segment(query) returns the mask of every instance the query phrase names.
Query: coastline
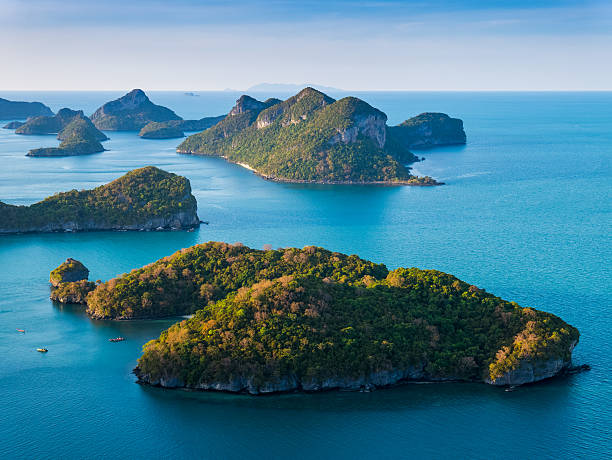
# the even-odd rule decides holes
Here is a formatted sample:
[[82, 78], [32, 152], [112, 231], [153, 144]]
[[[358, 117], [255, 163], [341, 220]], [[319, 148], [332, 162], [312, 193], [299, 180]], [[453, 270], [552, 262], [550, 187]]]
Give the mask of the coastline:
[[439, 182], [434, 179], [428, 183], [411, 182], [410, 180], [386, 181], [334, 181], [312, 180], [288, 179], [271, 176], [261, 173], [246, 163], [237, 162], [230, 159], [225, 156], [203, 154], [190, 151], [176, 149], [176, 152], [180, 154], [201, 156], [221, 158], [230, 163], [238, 165], [252, 172], [259, 177], [265, 180], [272, 182], [292, 184], [329, 185], [365, 185], [388, 186], [409, 186], [428, 187], [446, 185], [444, 182]]

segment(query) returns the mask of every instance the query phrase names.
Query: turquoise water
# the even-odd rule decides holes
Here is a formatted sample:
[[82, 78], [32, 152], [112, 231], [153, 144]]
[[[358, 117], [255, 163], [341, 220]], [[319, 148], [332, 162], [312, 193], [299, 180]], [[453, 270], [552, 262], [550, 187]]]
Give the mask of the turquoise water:
[[[25, 158], [29, 148], [57, 144], [53, 136], [19, 136], [0, 128], [0, 201], [27, 205], [60, 190], [88, 188], [105, 183], [134, 168], [151, 164], [188, 177], [198, 200], [199, 216], [211, 224], [191, 233], [97, 233], [0, 236], [0, 456], [4, 458], [71, 458], [94, 457], [155, 458], [394, 458], [416, 457], [459, 458], [609, 457], [612, 450], [612, 353], [612, 93], [366, 93], [358, 95], [387, 113], [392, 124], [426, 110], [443, 111], [464, 119], [469, 145], [420, 152], [427, 159], [414, 168], [448, 184], [437, 188], [290, 185], [266, 182], [242, 168], [219, 159], [176, 155], [177, 140], [141, 140], [132, 133], [110, 133], [106, 153], [74, 158]], [[79, 307], [62, 307], [49, 302], [48, 272], [69, 256], [85, 262], [93, 279], [107, 279], [186, 247], [207, 240], [238, 241], [253, 247], [318, 245], [385, 263], [390, 267], [414, 266], [444, 270], [505, 298], [558, 314], [581, 330], [582, 337], [574, 361], [593, 365], [592, 371], [506, 392], [480, 384], [412, 385], [369, 393], [337, 393], [253, 397], [162, 390], [137, 386], [131, 373], [143, 344], [171, 324], [172, 320], [124, 322], [91, 321]], [[183, 117], [195, 118], [227, 112], [237, 93], [203, 93], [198, 97], [152, 92], [151, 99], [172, 108]], [[97, 106], [121, 93], [35, 93], [31, 99], [44, 101], [55, 110], [65, 106], [91, 113]], [[7, 92], [0, 97], [28, 100], [29, 94]], [[112, 344], [106, 339], [121, 335], [129, 340]], [[34, 350], [41, 345], [50, 349], [44, 356]]]

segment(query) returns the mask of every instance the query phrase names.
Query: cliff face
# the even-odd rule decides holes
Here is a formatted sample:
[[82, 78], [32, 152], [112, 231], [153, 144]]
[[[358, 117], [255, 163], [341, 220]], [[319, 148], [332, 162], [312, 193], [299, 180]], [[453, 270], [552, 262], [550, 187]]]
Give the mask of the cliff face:
[[[228, 381], [204, 382], [194, 385], [187, 384], [179, 377], [171, 375], [162, 376], [154, 378], [144, 373], [137, 367], [133, 372], [141, 383], [168, 388], [186, 388], [196, 390], [221, 391], [236, 393], [247, 393], [253, 395], [259, 395], [286, 392], [312, 392], [334, 390], [346, 390], [350, 391], [369, 390], [391, 386], [401, 382], [416, 381], [426, 381], [426, 375], [421, 365], [400, 370], [381, 371], [369, 375], [355, 378], [339, 377], [333, 377], [322, 379], [314, 379], [302, 380], [295, 375], [286, 376], [273, 380], [262, 382], [256, 382], [253, 378], [235, 377]], [[434, 381], [442, 381], [443, 379], [431, 380]]]
[[382, 149], [385, 145], [386, 141], [386, 115], [381, 112], [380, 114], [369, 114], [357, 116], [354, 120], [354, 124], [350, 127], [338, 131], [329, 141], [331, 145], [341, 142], [345, 144], [356, 143], [360, 134], [361, 135], [374, 141], [377, 146]]
[[120, 98], [109, 102], [97, 109], [91, 117], [91, 120], [98, 129], [117, 131], [138, 131], [150, 122], [160, 122], [172, 120], [181, 120], [181, 118], [168, 108], [152, 103], [143, 91], [139, 89], [135, 89]]
[[[564, 357], [554, 357], [544, 360], [522, 360], [518, 366], [514, 369], [505, 373], [501, 376], [493, 380], [489, 377], [485, 378], [486, 383], [497, 386], [501, 386], [512, 385], [517, 386], [536, 382], [557, 376], [566, 370], [571, 367], [571, 350], [568, 359]], [[572, 350], [574, 345], [571, 345]]]
[[101, 231], [128, 231], [181, 230], [193, 228], [198, 226], [200, 222], [198, 216], [191, 212], [178, 212], [169, 216], [150, 218], [137, 223], [125, 224], [111, 222], [97, 219], [83, 221], [71, 220], [51, 222], [43, 225], [19, 226], [12, 227], [0, 224], [0, 234], [21, 233], [41, 233], [64, 232]]
[[[248, 377], [236, 376], [226, 381], [206, 381], [194, 385], [185, 383], [180, 376], [169, 374], [154, 377], [145, 373], [138, 367], [133, 370], [140, 383], [167, 388], [185, 388], [193, 390], [212, 391], [218, 391], [256, 395], [287, 392], [313, 392], [333, 390], [358, 391], [363, 390], [373, 390], [401, 384], [420, 382], [476, 381], [452, 375], [442, 376], [429, 375], [425, 370], [426, 363], [417, 366], [412, 366], [402, 369], [392, 369], [354, 378], [338, 376], [321, 379], [312, 379], [302, 380], [296, 375], [290, 375], [263, 381]], [[571, 360], [567, 361], [560, 358], [552, 358], [546, 361], [539, 362], [523, 361], [518, 368], [493, 381], [488, 377], [480, 382], [496, 386], [517, 386], [534, 383], [560, 375], [571, 366]]]
[[26, 119], [30, 117], [45, 116], [51, 116], [54, 114], [49, 107], [39, 102], [28, 102], [10, 101], [6, 99], [0, 98], [0, 120], [21, 119]]

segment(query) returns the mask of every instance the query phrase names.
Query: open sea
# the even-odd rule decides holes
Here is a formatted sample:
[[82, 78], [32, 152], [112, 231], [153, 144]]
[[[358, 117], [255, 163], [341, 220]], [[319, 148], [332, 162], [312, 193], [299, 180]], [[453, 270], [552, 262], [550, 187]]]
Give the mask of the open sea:
[[[190, 178], [201, 219], [211, 223], [193, 232], [43, 234], [0, 236], [0, 458], [49, 459], [91, 458], [323, 459], [452, 458], [609, 458], [612, 454], [612, 92], [556, 93], [371, 92], [354, 94], [387, 113], [391, 125], [425, 111], [439, 111], [464, 119], [468, 145], [417, 152], [427, 160], [414, 165], [415, 172], [447, 182], [441, 187], [313, 186], [266, 182], [245, 169], [220, 159], [181, 155], [174, 151], [180, 140], [142, 140], [134, 133], [110, 132], [105, 153], [69, 158], [25, 158], [28, 149], [59, 144], [54, 136], [21, 136], [0, 128], [0, 201], [27, 205], [59, 191], [90, 188], [106, 183], [135, 168], [150, 164]], [[482, 384], [415, 384], [367, 393], [336, 392], [259, 397], [165, 390], [138, 386], [131, 372], [144, 344], [177, 320], [115, 322], [90, 320], [80, 307], [54, 305], [49, 299], [48, 272], [68, 257], [80, 259], [90, 270], [90, 280], [105, 280], [194, 244], [211, 240], [241, 243], [254, 248], [317, 245], [384, 263], [389, 267], [410, 266], [443, 270], [513, 302], [555, 313], [581, 330], [581, 340], [573, 355], [576, 364], [590, 363], [592, 371], [519, 388], [511, 393]], [[149, 92], [152, 101], [169, 107], [186, 119], [226, 114], [239, 94], [232, 92], [202, 92], [196, 97], [177, 92]], [[89, 114], [121, 92], [0, 92], [4, 99], [42, 101], [55, 111], [66, 106]], [[125, 336], [126, 342], [108, 343], [108, 337]], [[252, 94], [260, 99], [288, 94]], [[34, 350], [43, 346], [50, 350], [44, 355]]]

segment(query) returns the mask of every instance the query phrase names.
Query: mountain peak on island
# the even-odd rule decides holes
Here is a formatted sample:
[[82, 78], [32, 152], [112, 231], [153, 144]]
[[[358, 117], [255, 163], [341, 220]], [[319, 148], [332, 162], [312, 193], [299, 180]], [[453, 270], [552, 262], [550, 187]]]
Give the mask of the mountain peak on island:
[[133, 89], [122, 97], [106, 103], [95, 111], [91, 118], [92, 121], [98, 129], [120, 131], [137, 131], [150, 122], [161, 122], [173, 120], [183, 120], [177, 114], [168, 108], [153, 103], [141, 89]]
[[246, 95], [242, 95], [236, 102], [236, 105], [230, 110], [229, 115], [237, 115], [246, 112], [250, 110], [255, 111], [260, 111], [269, 106], [266, 102], [262, 102], [250, 96]]

